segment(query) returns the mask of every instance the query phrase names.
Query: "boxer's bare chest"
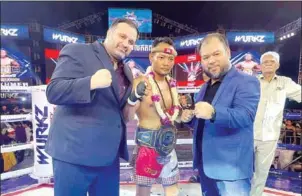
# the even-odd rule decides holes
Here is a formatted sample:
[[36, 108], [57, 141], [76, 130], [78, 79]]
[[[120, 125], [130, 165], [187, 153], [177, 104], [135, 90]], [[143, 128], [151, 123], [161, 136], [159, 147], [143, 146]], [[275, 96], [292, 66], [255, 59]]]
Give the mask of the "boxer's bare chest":
[[[160, 82], [156, 82], [156, 84], [153, 88], [157, 88], [158, 94], [160, 101], [161, 106], [163, 110], [169, 109], [172, 107], [173, 103], [172, 95], [171, 90], [167, 82], [166, 81], [162, 81]], [[154, 107], [154, 105], [152, 99], [152, 95], [154, 95], [152, 88], [151, 87], [147, 89], [147, 96], [143, 99], [143, 103], [149, 105], [150, 107]]]

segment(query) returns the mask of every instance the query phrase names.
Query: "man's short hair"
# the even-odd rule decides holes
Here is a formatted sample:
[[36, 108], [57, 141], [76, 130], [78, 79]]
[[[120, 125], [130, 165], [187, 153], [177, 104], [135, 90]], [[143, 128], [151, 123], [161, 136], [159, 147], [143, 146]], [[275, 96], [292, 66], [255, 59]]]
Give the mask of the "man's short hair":
[[161, 43], [165, 43], [169, 45], [174, 47], [174, 43], [172, 39], [168, 37], [157, 37], [159, 38], [155, 38], [152, 44], [152, 48], [156, 47], [157, 45]]
[[261, 55], [260, 59], [260, 63], [262, 63], [264, 55], [265, 56], [270, 55], [275, 59], [278, 64], [280, 60], [280, 56], [277, 52], [271, 51], [267, 51], [269, 52], [265, 52], [265, 53]]
[[114, 20], [110, 27], [108, 28], [110, 29], [115, 27], [120, 23], [125, 23], [127, 24], [136, 30], [137, 34], [137, 37], [139, 37], [139, 30], [137, 26], [132, 20], [125, 18], [119, 18], [115, 20]]
[[199, 54], [200, 52], [200, 50], [203, 44], [208, 40], [212, 38], [216, 38], [226, 47], [224, 48], [229, 48], [229, 44], [227, 39], [226, 36], [220, 33], [211, 33], [209, 34], [208, 34], [201, 40], [196, 49], [196, 53]]

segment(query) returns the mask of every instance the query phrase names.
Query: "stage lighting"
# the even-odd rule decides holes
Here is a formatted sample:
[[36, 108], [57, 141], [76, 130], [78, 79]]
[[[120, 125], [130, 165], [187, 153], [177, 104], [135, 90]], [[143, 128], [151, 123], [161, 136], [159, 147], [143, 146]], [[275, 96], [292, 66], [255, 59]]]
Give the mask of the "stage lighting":
[[294, 36], [296, 34], [292, 33], [291, 32], [291, 36]]

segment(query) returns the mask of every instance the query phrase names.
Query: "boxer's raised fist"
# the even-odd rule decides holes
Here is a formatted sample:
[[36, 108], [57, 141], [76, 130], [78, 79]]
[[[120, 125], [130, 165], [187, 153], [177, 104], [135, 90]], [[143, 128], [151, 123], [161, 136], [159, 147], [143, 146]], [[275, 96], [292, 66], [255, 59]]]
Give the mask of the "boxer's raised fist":
[[112, 77], [110, 71], [106, 69], [99, 69], [91, 78], [91, 90], [97, 89], [100, 88], [106, 88], [110, 86], [112, 82]]
[[146, 95], [146, 93], [147, 83], [145, 81], [141, 81], [136, 87], [135, 91], [138, 98], [140, 98], [145, 95]]
[[142, 97], [146, 95], [147, 86], [147, 82], [145, 81], [140, 81], [134, 88], [128, 99], [128, 103], [131, 105], [135, 105], [138, 100], [142, 98]]

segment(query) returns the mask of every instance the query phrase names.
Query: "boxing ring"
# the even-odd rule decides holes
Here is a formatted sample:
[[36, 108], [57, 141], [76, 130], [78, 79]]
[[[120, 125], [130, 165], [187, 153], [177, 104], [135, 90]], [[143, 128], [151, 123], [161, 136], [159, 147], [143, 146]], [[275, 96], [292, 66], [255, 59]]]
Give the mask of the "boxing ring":
[[[32, 149], [34, 152], [34, 163], [32, 167], [4, 173], [1, 174], [1, 181], [17, 178], [28, 174], [31, 178], [37, 180], [33, 185], [20, 188], [23, 190], [15, 190], [13, 192], [5, 192], [3, 196], [20, 195], [25, 195], [24, 192], [39, 188], [45, 188], [52, 189], [53, 185], [52, 159], [45, 151], [45, 146], [47, 139], [50, 125], [51, 125], [52, 116], [55, 110], [55, 106], [49, 103], [48, 102], [46, 96], [46, 84], [41, 86], [21, 87], [2, 87], [0, 92], [13, 92], [32, 93], [32, 112], [28, 114], [8, 115], [1, 115], [1, 123], [27, 121], [31, 121], [33, 126], [33, 141], [25, 144], [17, 144], [1, 146], [1, 153], [13, 152], [23, 150]], [[279, 193], [275, 195], [282, 195], [291, 196], [296, 195], [295, 193], [291, 193], [274, 189], [266, 188], [267, 195], [274, 195], [273, 193]], [[179, 168], [189, 171], [193, 174], [192, 165], [192, 161], [179, 161]], [[192, 144], [192, 139], [177, 139], [177, 145], [188, 144]], [[120, 163], [121, 175], [123, 170], [130, 170], [131, 166], [127, 163]], [[280, 143], [278, 148], [285, 149], [296, 149], [298, 147], [281, 144]], [[125, 181], [121, 181], [121, 185], [133, 185], [132, 181], [129, 179]], [[133, 140], [127, 140], [128, 146], [135, 146], [135, 141]], [[180, 183], [189, 184], [189, 179], [181, 179]], [[200, 189], [196, 183], [193, 188], [198, 193]], [[278, 171], [273, 171], [275, 174], [284, 175]], [[300, 151], [302, 148], [300, 145]], [[301, 179], [301, 176], [297, 177]]]

